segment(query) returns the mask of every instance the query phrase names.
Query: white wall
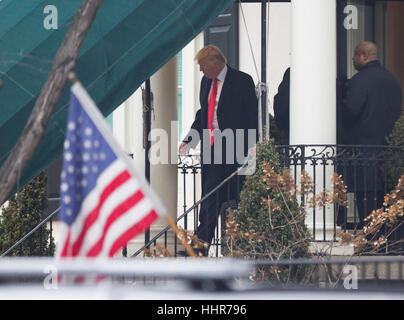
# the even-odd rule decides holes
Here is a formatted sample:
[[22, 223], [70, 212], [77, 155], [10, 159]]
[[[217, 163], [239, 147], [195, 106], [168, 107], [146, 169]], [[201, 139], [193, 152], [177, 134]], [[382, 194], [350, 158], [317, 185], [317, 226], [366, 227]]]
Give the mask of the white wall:
[[[271, 114], [273, 114], [273, 96], [277, 93], [279, 84], [282, 80], [284, 72], [290, 65], [291, 42], [291, 18], [291, 3], [271, 3], [269, 6], [269, 19], [267, 19], [269, 25], [267, 45], [267, 57], [266, 61], [267, 71], [266, 77], [268, 88], [268, 95], [269, 103], [268, 108]], [[259, 83], [261, 76], [261, 3], [241, 3], [239, 10], [239, 69], [249, 74], [253, 77], [255, 84]], [[244, 12], [245, 24], [243, 17]], [[248, 40], [249, 35], [250, 41]]]
[[[199, 99], [200, 85], [202, 74], [199, 70], [199, 66], [194, 59], [196, 54], [204, 45], [204, 37], [202, 32], [182, 50], [182, 124], [182, 137], [179, 138], [182, 140], [190, 128], [194, 120], [196, 112], [200, 107]], [[186, 209], [190, 208], [194, 203], [194, 182], [192, 174], [186, 174], [186, 191], [183, 187], [184, 183], [184, 178], [183, 174], [178, 174], [178, 188], [177, 209], [178, 215], [184, 214], [184, 199], [185, 201]], [[200, 199], [201, 189], [200, 176], [197, 174], [195, 182], [195, 200]], [[188, 216], [188, 230], [193, 230], [194, 226], [194, 214], [190, 213]], [[196, 150], [191, 150], [191, 154], [199, 154], [200, 150], [200, 146], [199, 144]], [[184, 227], [184, 223], [180, 223], [180, 227]]]
[[200, 107], [199, 99], [200, 83], [203, 74], [199, 70], [199, 65], [193, 60], [196, 54], [203, 46], [203, 33], [201, 33], [186, 46], [182, 49], [182, 121], [182, 126], [183, 130], [181, 140], [186, 135], [194, 120], [195, 114]]
[[144, 172], [144, 151], [142, 143], [143, 139], [142, 98], [142, 90], [139, 88], [122, 104], [113, 112], [113, 133], [118, 142], [125, 152], [129, 154], [134, 154], [134, 162], [136, 169], [140, 172]]

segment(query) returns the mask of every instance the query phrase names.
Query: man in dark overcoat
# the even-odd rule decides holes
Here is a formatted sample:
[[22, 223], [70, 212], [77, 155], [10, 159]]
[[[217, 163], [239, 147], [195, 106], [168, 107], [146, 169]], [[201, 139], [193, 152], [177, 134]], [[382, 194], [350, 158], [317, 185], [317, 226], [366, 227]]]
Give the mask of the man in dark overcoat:
[[358, 147], [354, 157], [356, 162], [349, 165], [345, 180], [349, 191], [355, 193], [359, 222], [359, 227], [363, 227], [363, 221], [373, 210], [381, 207], [383, 202], [384, 185], [380, 169], [381, 162], [376, 161], [383, 149], [374, 146], [382, 146], [387, 144], [386, 138], [391, 132], [401, 112], [402, 92], [398, 82], [391, 72], [382, 66], [379, 60], [377, 48], [374, 43], [365, 41], [358, 44], [354, 52], [353, 61], [355, 69], [359, 71], [348, 81], [346, 93], [343, 104], [344, 144], [357, 146], [362, 145], [374, 147]]
[[[258, 103], [253, 80], [250, 75], [230, 67], [220, 49], [212, 45], [208, 45], [200, 50], [195, 57], [201, 71], [204, 75], [201, 81], [200, 90], [200, 108], [197, 112], [191, 128], [197, 135], [189, 133], [180, 145], [179, 154], [186, 154], [190, 147], [195, 147], [201, 138], [202, 172], [202, 198], [238, 168], [243, 162], [248, 153], [248, 149], [254, 145], [257, 139], [258, 117]], [[196, 233], [199, 239], [210, 244], [214, 236], [214, 231], [217, 224], [217, 217], [223, 203], [228, 200], [237, 200], [243, 181], [242, 177], [236, 175], [225, 187], [202, 202], [199, 218], [199, 224]], [[222, 133], [224, 138], [215, 136]]]
[[283, 76], [283, 78], [278, 88], [278, 92], [274, 97], [274, 119], [276, 124], [278, 128], [282, 130], [284, 134], [284, 144], [289, 145], [289, 135], [290, 129], [289, 131], [290, 97], [290, 68], [287, 68]]

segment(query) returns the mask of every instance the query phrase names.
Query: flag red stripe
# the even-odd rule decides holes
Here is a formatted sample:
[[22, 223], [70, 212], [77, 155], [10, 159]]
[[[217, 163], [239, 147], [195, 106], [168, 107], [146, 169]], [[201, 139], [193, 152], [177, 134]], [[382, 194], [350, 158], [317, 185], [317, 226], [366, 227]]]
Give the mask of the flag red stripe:
[[130, 179], [129, 171], [125, 170], [114, 178], [109, 185], [105, 187], [100, 196], [98, 204], [93, 210], [86, 218], [82, 229], [78, 238], [72, 247], [72, 256], [77, 256], [79, 253], [85, 236], [87, 232], [94, 223], [98, 218], [101, 207], [108, 198], [115, 190], [129, 179]]
[[84, 275], [80, 275], [75, 277], [73, 282], [76, 284], [82, 284], [84, 283], [86, 278], [85, 277]]
[[111, 226], [117, 219], [128, 211], [135, 206], [138, 202], [144, 198], [144, 193], [140, 190], [138, 190], [123, 202], [116, 207], [110, 214], [104, 226], [102, 236], [88, 252], [87, 255], [89, 257], [94, 257], [98, 255], [101, 251], [103, 247], [105, 237], [108, 231]]
[[151, 210], [146, 216], [134, 225], [128, 229], [114, 242], [109, 251], [108, 256], [111, 257], [121, 248], [126, 245], [129, 240], [130, 240], [138, 234], [141, 233], [146, 230], [153, 221], [157, 219], [158, 215], [155, 210]]
[[62, 257], [67, 257], [68, 255], [68, 250], [70, 243], [70, 236], [71, 234], [69, 229], [64, 245], [63, 244], [63, 248], [60, 255]]

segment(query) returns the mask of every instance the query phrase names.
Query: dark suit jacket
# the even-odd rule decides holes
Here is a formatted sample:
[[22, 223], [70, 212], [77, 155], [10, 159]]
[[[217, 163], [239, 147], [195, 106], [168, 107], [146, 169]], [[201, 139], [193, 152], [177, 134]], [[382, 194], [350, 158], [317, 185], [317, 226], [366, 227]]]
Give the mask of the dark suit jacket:
[[387, 136], [391, 133], [395, 123], [399, 117], [401, 112], [402, 93], [399, 84], [393, 75], [381, 65], [379, 61], [373, 61], [369, 63], [348, 81], [346, 94], [343, 107], [344, 139], [344, 144], [365, 145], [385, 145]]
[[289, 125], [290, 103], [290, 68], [287, 68], [284, 74], [283, 79], [278, 88], [278, 93], [274, 97], [274, 119], [277, 127], [283, 131], [285, 136], [285, 144], [289, 144]]
[[[348, 81], [346, 94], [343, 102], [344, 144], [359, 145], [386, 145], [386, 138], [391, 132], [401, 112], [402, 95], [400, 87], [397, 81], [393, 75], [381, 65], [379, 61], [373, 61], [369, 63]], [[355, 171], [354, 168], [348, 168], [348, 176], [345, 178], [349, 191], [355, 191], [354, 186], [357, 191], [369, 191], [375, 188], [382, 191], [383, 183], [381, 174], [375, 163], [369, 162], [365, 164], [361, 162]], [[362, 158], [370, 159], [373, 158], [372, 153], [382, 152], [370, 147], [368, 150], [362, 148]]]
[[[227, 65], [228, 69], [222, 89], [218, 105], [217, 118], [220, 130], [231, 129], [236, 138], [236, 129], [244, 129], [244, 153], [247, 154], [248, 150], [247, 145], [248, 141], [247, 139], [248, 129], [255, 129], [257, 133], [258, 123], [258, 102], [255, 91], [255, 86], [252, 77], [245, 73], [231, 68]], [[208, 129], [208, 97], [211, 86], [212, 80], [205, 77], [201, 79], [200, 94], [200, 103], [201, 107], [197, 113], [191, 128], [197, 130], [201, 139], [203, 136], [203, 129]], [[190, 143], [194, 146], [200, 141], [192, 141], [188, 135], [183, 141]], [[203, 143], [201, 146], [201, 152], [203, 152]]]

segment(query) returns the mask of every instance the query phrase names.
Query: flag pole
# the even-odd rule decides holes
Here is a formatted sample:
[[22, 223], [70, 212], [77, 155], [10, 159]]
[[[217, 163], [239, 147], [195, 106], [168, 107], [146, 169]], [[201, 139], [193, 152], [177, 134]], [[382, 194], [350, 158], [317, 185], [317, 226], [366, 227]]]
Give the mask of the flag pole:
[[195, 258], [197, 256], [193, 249], [192, 248], [186, 241], [186, 238], [185, 240], [180, 237], [180, 232], [176, 224], [170, 215], [168, 215], [167, 213], [166, 218], [169, 224], [174, 231], [178, 239], [180, 239], [180, 240], [184, 246], [188, 255]]

